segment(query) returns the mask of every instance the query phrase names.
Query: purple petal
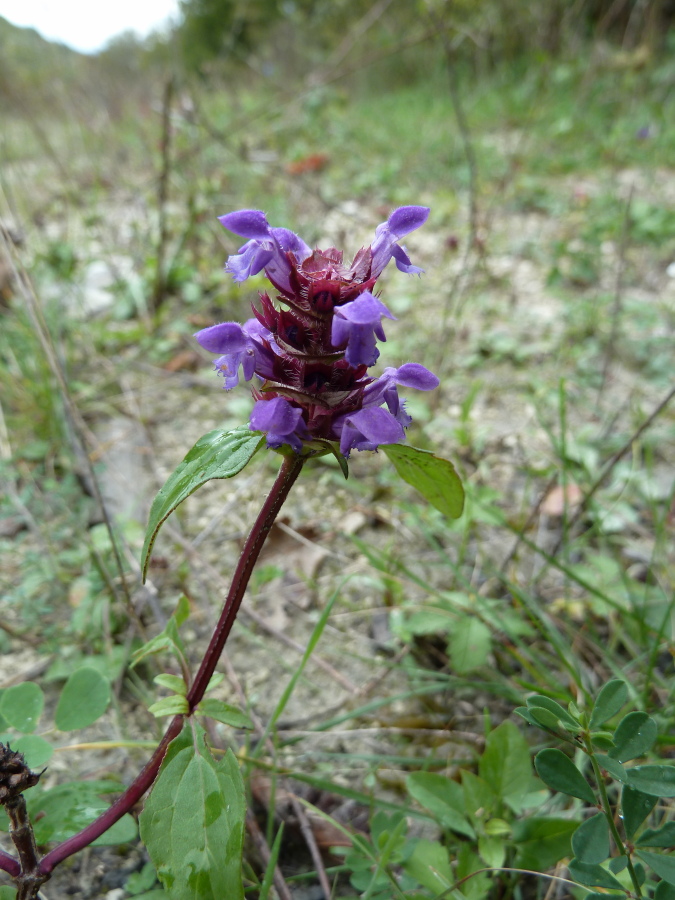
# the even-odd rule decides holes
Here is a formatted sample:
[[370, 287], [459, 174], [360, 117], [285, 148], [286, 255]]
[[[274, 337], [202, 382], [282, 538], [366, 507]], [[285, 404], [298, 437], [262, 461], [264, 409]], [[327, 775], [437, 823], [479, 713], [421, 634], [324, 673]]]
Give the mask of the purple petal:
[[[434, 389], [438, 387], [440, 382], [437, 376], [421, 364], [415, 363], [407, 363], [394, 370], [396, 383], [405, 387], [410, 387], [420, 390], [426, 391]], [[385, 373], [390, 371], [390, 369], [386, 369]]]
[[310, 256], [312, 252], [308, 245], [296, 234], [288, 229], [281, 227], [276, 227], [271, 229], [272, 233], [283, 250], [293, 252], [299, 262]]
[[[253, 354], [236, 353], [234, 354], [226, 354], [215, 360], [214, 366], [218, 374], [222, 375], [224, 379], [224, 389], [228, 391], [236, 387], [239, 383], [239, 367], [243, 364], [244, 371], [253, 369], [254, 363]], [[247, 377], [245, 373], [246, 381], [251, 379], [253, 372]], [[253, 366], [246, 361], [250, 359]]]
[[429, 208], [421, 206], [405, 206], [397, 209], [392, 213], [387, 221], [389, 231], [398, 239], [422, 226], [426, 221], [430, 212]]
[[235, 322], [225, 322], [201, 330], [193, 335], [200, 345], [210, 352], [222, 354], [240, 352], [245, 349], [249, 341], [241, 325]]
[[403, 427], [390, 412], [381, 408], [371, 408], [361, 410], [345, 417], [340, 443], [340, 449], [343, 454], [347, 455], [351, 449], [374, 449], [381, 444], [395, 443], [403, 439], [405, 435]]
[[429, 214], [429, 209], [425, 207], [411, 206], [400, 208], [394, 211], [386, 222], [379, 225], [376, 230], [375, 239], [371, 245], [371, 276], [377, 278], [389, 262], [392, 257], [396, 258], [397, 267], [408, 274], [418, 274], [423, 271], [412, 265], [406, 253], [396, 243], [400, 238], [424, 224]]
[[[355, 368], [360, 365], [373, 366], [379, 357], [379, 352], [376, 346], [376, 340], [375, 333], [371, 326], [360, 326], [356, 325], [351, 327], [347, 347], [345, 351], [345, 358], [351, 367]], [[384, 339], [383, 333], [380, 327], [381, 339]]]
[[269, 237], [270, 233], [270, 226], [264, 213], [259, 210], [240, 210], [218, 217], [218, 221], [227, 229], [240, 236], [248, 239], [263, 240]]
[[229, 257], [225, 267], [226, 271], [231, 273], [235, 282], [242, 282], [263, 270], [270, 262], [274, 255], [274, 249], [268, 239], [263, 246], [258, 240], [251, 240], [241, 247], [239, 253]]
[[302, 410], [297, 407], [293, 407], [285, 398], [277, 397], [270, 400], [261, 400], [257, 401], [252, 411], [250, 421], [252, 429], [267, 432], [273, 432], [278, 435], [288, 435], [293, 433], [297, 428], [302, 415]]
[[334, 346], [341, 347], [346, 343], [345, 358], [350, 365], [354, 367], [361, 365], [372, 366], [380, 355], [376, 347], [376, 337], [382, 341], [386, 340], [380, 319], [384, 315], [391, 319], [395, 318], [383, 303], [366, 290], [353, 301], [335, 309], [332, 325], [331, 340]]
[[369, 325], [373, 327], [380, 322], [381, 315], [394, 320], [395, 317], [382, 302], [366, 290], [353, 301], [335, 309], [335, 314], [357, 325]]
[[413, 265], [404, 249], [395, 243], [391, 250], [391, 254], [395, 261], [398, 269], [406, 274], [421, 274], [425, 271], [421, 268]]

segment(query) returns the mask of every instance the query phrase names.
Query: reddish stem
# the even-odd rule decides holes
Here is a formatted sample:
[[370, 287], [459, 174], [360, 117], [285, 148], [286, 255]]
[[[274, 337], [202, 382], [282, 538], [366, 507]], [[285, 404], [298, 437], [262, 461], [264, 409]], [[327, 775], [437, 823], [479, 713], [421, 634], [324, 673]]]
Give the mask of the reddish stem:
[[21, 874], [21, 868], [17, 860], [11, 855], [0, 849], [0, 869], [8, 873], [11, 877], [15, 878]]
[[[214, 671], [235, 620], [254, 566], [267, 536], [304, 463], [304, 458], [294, 454], [285, 457], [273, 486], [261, 509], [242, 549], [222, 612], [194, 681], [187, 695], [190, 713], [192, 713], [202, 698]], [[138, 802], [155, 780], [169, 743], [180, 733], [185, 716], [179, 715], [174, 717], [154, 754], [136, 779], [109, 809], [84, 829], [53, 849], [42, 859], [39, 869], [42, 874], [49, 874], [57, 864], [90, 844], [106, 831]], [[5, 855], [0, 856], [0, 867], [9, 870]]]

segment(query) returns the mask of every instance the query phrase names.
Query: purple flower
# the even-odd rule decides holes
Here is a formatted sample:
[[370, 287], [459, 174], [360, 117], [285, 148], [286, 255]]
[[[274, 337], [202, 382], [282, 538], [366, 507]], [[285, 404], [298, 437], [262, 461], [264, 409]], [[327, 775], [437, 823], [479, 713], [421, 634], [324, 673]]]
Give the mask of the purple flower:
[[230, 256], [225, 269], [232, 273], [234, 281], [241, 282], [265, 269], [266, 273], [272, 282], [281, 289], [287, 291], [291, 289], [289, 278], [292, 268], [287, 255], [290, 251], [299, 263], [312, 253], [309, 247], [295, 234], [288, 229], [270, 227], [265, 214], [258, 210], [242, 210], [219, 217], [219, 221], [224, 227], [238, 235], [250, 239], [240, 249], [237, 255]]
[[273, 352], [269, 344], [270, 334], [256, 319], [250, 319], [243, 326], [234, 322], [221, 323], [202, 330], [194, 335], [200, 345], [211, 352], [222, 354], [214, 363], [216, 370], [224, 376], [224, 389], [230, 390], [239, 384], [239, 369], [241, 365], [245, 381], [250, 381], [255, 373], [260, 375], [267, 370], [271, 376]]
[[362, 409], [352, 414], [346, 415], [341, 423], [340, 450], [343, 455], [348, 456], [351, 449], [364, 450], [375, 450], [381, 444], [397, 443], [405, 437], [404, 428], [391, 413], [384, 409], [377, 408]]
[[430, 211], [428, 207], [415, 206], [399, 207], [392, 213], [388, 220], [377, 227], [375, 240], [371, 245], [372, 262], [371, 267], [371, 275], [378, 278], [393, 256], [399, 270], [407, 274], [421, 274], [423, 270], [413, 265], [403, 248], [398, 245], [397, 241], [426, 222]]
[[[397, 386], [410, 387], [420, 390], [431, 390], [438, 386], [440, 380], [421, 364], [407, 363], [397, 369], [389, 366], [381, 376], [364, 389], [361, 410], [355, 414], [342, 416], [334, 424], [335, 430], [340, 433], [340, 449], [343, 454], [348, 456], [351, 449], [361, 449], [375, 450], [379, 444], [398, 442], [404, 438], [404, 428], [408, 427], [412, 420], [398, 394]], [[382, 403], [386, 404], [387, 410], [381, 408]]]
[[386, 306], [367, 290], [352, 301], [335, 309], [332, 324], [331, 341], [336, 348], [346, 345], [345, 359], [353, 367], [360, 365], [373, 366], [380, 354], [376, 347], [376, 338], [384, 342], [386, 338], [381, 323], [381, 316], [395, 319]]
[[411, 419], [398, 395], [397, 386], [409, 387], [419, 390], [432, 390], [439, 386], [439, 378], [419, 363], [407, 363], [397, 369], [388, 366], [381, 376], [365, 388], [363, 396], [363, 406], [368, 407], [386, 403], [391, 414], [405, 427], [409, 426]]
[[267, 447], [276, 448], [287, 442], [297, 452], [302, 451], [302, 441], [310, 437], [302, 418], [302, 409], [293, 405], [287, 400], [281, 397], [275, 397], [269, 400], [262, 399], [257, 401], [251, 413], [250, 425], [252, 430], [267, 432]]

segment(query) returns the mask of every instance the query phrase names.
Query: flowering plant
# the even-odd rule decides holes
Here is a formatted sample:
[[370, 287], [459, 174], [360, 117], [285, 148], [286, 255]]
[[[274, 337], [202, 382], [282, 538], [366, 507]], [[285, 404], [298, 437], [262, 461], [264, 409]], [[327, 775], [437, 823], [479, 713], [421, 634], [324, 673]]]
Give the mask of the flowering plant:
[[338, 249], [312, 250], [296, 234], [284, 228], [271, 227], [262, 211], [243, 210], [220, 217], [222, 225], [247, 240], [225, 267], [239, 283], [263, 271], [276, 292], [279, 308], [265, 291], [247, 323], [218, 323], [195, 335], [201, 346], [218, 355], [215, 365], [227, 391], [238, 385], [240, 376], [251, 383], [255, 402], [249, 424], [227, 431], [216, 429], [200, 438], [153, 501], [142, 556], [144, 577], [158, 530], [179, 504], [208, 480], [236, 476], [265, 445], [283, 457], [279, 472], [244, 544], [223, 609], [195, 676], [191, 674], [178, 629], [189, 612], [182, 603], [163, 632], [134, 654], [137, 661], [156, 651], [170, 649], [178, 659], [182, 677], [167, 673], [154, 679], [175, 693], [150, 707], [156, 716], [172, 716], [162, 740], [142, 771], [108, 810], [40, 858], [22, 793], [40, 779], [26, 767], [22, 756], [0, 745], [0, 801], [10, 816], [18, 860], [0, 849], [0, 868], [14, 877], [19, 889], [17, 900], [34, 900], [57, 864], [102, 836], [154, 785], [140, 818], [140, 832], [160, 878], [174, 900], [206, 900], [216, 896], [244, 900], [241, 866], [246, 798], [238, 764], [231, 751], [219, 762], [212, 758], [196, 716], [205, 716], [242, 727], [242, 713], [215, 699], [204, 699], [266, 536], [308, 458], [333, 452], [347, 478], [350, 452], [382, 449], [401, 476], [447, 517], [459, 517], [463, 504], [462, 484], [449, 461], [403, 443], [411, 420], [398, 393], [398, 387], [431, 390], [439, 385], [438, 378], [419, 363], [409, 362], [373, 378], [368, 371], [380, 357], [376, 342], [385, 340], [382, 318], [395, 318], [373, 290], [379, 277], [392, 258], [403, 273], [421, 274], [398, 241], [425, 222], [430, 210], [416, 205], [398, 208], [377, 230], [371, 246], [358, 251], [348, 267]]

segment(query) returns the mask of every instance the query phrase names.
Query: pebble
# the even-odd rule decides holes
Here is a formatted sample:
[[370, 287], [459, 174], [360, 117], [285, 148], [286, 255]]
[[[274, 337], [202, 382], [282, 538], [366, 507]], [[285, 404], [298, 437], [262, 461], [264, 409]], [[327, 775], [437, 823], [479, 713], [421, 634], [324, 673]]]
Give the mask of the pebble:
[[126, 895], [126, 891], [122, 888], [116, 888], [106, 893], [105, 900], [124, 900]]

